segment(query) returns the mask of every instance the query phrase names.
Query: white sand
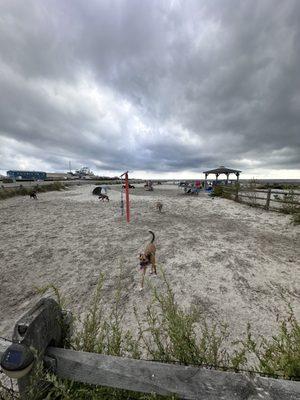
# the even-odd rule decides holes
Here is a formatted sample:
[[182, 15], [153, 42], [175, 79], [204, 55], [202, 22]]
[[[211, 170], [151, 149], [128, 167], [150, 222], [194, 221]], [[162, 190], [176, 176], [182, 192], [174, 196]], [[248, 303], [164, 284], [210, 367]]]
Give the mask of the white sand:
[[[154, 192], [145, 192], [142, 186], [132, 192], [137, 194], [131, 196], [132, 222], [128, 224], [120, 219], [120, 193], [116, 190], [109, 190], [111, 201], [107, 203], [99, 201], [91, 192], [94, 186], [86, 185], [65, 191], [40, 194], [38, 202], [25, 197], [17, 197], [0, 202], [0, 265], [1, 281], [0, 304], [0, 335], [10, 335], [15, 321], [39, 298], [33, 287], [54, 283], [70, 301], [70, 310], [82, 312], [90, 299], [100, 271], [107, 275], [104, 288], [107, 310], [113, 302], [115, 281], [122, 264], [122, 281], [128, 290], [122, 300], [127, 328], [135, 329], [133, 310], [135, 304], [142, 313], [151, 298], [150, 289], [146, 287], [142, 294], [137, 290], [139, 285], [138, 256], [150, 238], [147, 230], [152, 229], [156, 235], [158, 267], [163, 267], [179, 302], [187, 308], [196, 303], [207, 316], [228, 322], [235, 338], [239, 337], [245, 330], [247, 322], [251, 322], [254, 331], [270, 337], [275, 331], [277, 310], [282, 313], [286, 308], [281, 296], [282, 290], [300, 318], [300, 259], [299, 244], [300, 228], [291, 225], [289, 216], [253, 208], [227, 200], [201, 195], [197, 197], [184, 196], [176, 186], [156, 186]], [[158, 198], [164, 203], [163, 213], [159, 214], [153, 206]], [[160, 277], [151, 280], [160, 290], [163, 286]]]

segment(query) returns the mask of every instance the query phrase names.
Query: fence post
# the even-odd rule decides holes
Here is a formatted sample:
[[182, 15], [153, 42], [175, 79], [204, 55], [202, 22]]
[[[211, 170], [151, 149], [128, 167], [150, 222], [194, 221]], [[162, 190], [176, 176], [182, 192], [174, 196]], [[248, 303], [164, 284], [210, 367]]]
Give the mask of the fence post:
[[239, 186], [237, 183], [236, 187], [235, 196], [234, 200], [237, 201], [239, 200], [238, 195], [239, 190]]
[[265, 208], [267, 210], [269, 210], [271, 195], [271, 188], [269, 188], [267, 194], [267, 196]]
[[13, 338], [13, 343], [18, 343], [29, 349], [33, 352], [35, 359], [34, 365], [31, 371], [25, 376], [18, 380], [19, 392], [22, 400], [28, 399], [28, 393], [32, 383], [32, 378], [36, 369], [37, 361], [42, 361], [46, 348], [50, 345], [57, 346], [61, 346], [65, 330], [63, 325], [64, 323], [64, 316], [57, 302], [50, 298], [43, 298], [30, 310], [21, 317], [14, 327]]

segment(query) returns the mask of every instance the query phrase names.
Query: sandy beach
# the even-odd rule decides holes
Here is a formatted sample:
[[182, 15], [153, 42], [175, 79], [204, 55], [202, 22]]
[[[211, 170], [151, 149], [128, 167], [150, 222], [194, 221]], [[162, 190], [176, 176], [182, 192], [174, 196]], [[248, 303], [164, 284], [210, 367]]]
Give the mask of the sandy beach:
[[[276, 332], [276, 312], [283, 313], [286, 308], [282, 293], [294, 308], [296, 315], [300, 318], [300, 228], [291, 224], [289, 216], [254, 208], [221, 198], [212, 199], [205, 194], [194, 197], [185, 196], [175, 185], [156, 186], [153, 192], [146, 192], [142, 186], [132, 189], [131, 200], [132, 221], [128, 225], [121, 216], [120, 201], [120, 188], [114, 187], [109, 191], [110, 203], [101, 202], [91, 194], [94, 185], [83, 185], [64, 191], [39, 194], [38, 202], [25, 197], [17, 197], [0, 202], [0, 273], [1, 279], [0, 302], [0, 335], [9, 336], [16, 321], [39, 297], [34, 288], [51, 283], [57, 286], [69, 301], [69, 309], [82, 314], [90, 300], [100, 273], [105, 273], [104, 293], [108, 310], [113, 302], [116, 279], [119, 274], [126, 291], [121, 299], [124, 310], [124, 323], [128, 328], [136, 326], [133, 310], [134, 304], [142, 314], [151, 299], [149, 281], [160, 290], [164, 288], [161, 277], [153, 278], [147, 277], [145, 289], [142, 293], [138, 291], [140, 276], [138, 266], [138, 255], [150, 240], [149, 229], [156, 233], [157, 265], [164, 270], [178, 302], [188, 309], [192, 305], [197, 305], [208, 318], [228, 322], [234, 338], [239, 338], [245, 330], [247, 322], [251, 323], [254, 332], [269, 337]], [[163, 212], [159, 215], [154, 206], [158, 199], [163, 202]]]

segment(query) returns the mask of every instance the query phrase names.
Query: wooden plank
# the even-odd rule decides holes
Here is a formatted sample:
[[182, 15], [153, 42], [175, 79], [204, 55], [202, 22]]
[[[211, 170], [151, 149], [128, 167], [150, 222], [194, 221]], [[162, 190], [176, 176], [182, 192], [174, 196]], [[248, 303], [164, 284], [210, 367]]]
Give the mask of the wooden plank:
[[117, 357], [91, 353], [49, 347], [46, 352], [47, 356], [56, 360], [56, 375], [62, 378], [95, 385], [99, 385], [147, 393], [154, 393], [163, 395], [176, 394], [182, 399], [229, 400], [245, 399], [280, 400], [286, 399], [293, 400], [300, 400], [300, 386], [299, 382], [279, 380], [230, 372], [217, 371], [199, 367], [176, 365]]
[[[265, 202], [266, 198], [266, 197], [253, 197], [253, 199], [258, 200], [264, 200]], [[239, 194], [239, 197], [243, 197], [252, 198], [250, 197], [254, 195], [248, 194], [250, 195], [245, 195]]]
[[255, 204], [251, 203], [241, 200], [240, 203], [243, 204], [256, 208], [263, 208], [264, 210], [264, 205], [262, 204], [257, 203]]
[[268, 190], [254, 189], [255, 192], [262, 193], [268, 193]]
[[291, 201], [276, 199], [270, 199], [270, 201], [275, 202], [289, 204], [299, 205], [300, 207], [300, 202]]
[[255, 193], [267, 193], [267, 191], [265, 190], [249, 189], [251, 188], [246, 189], [248, 188], [242, 188], [241, 187], [240, 192]]
[[[254, 205], [248, 202], [244, 201], [240, 201], [241, 204], [243, 204], [255, 207], [256, 208], [261, 208], [265, 209], [265, 206], [262, 204], [258, 204], [260, 203], [254, 204]], [[278, 213], [283, 213], [282, 208], [280, 207], [271, 207], [270, 205], [269, 210], [269, 211], [280, 212]], [[293, 214], [288, 214], [291, 215]]]
[[[243, 192], [247, 192], [264, 193], [268, 194], [268, 190], [264, 190], [254, 189], [251, 190], [246, 188], [241, 188], [240, 191]], [[288, 195], [291, 193], [289, 192], [284, 192], [272, 190], [272, 194], [284, 195], [284, 194]], [[293, 192], [293, 195], [298, 196], [300, 196], [300, 192]]]
[[[264, 205], [263, 204], [255, 203], [251, 203], [250, 201], [240, 200], [241, 205], [242, 204], [246, 204], [251, 206], [260, 207], [266, 209]], [[272, 211], [278, 211], [282, 212], [282, 207], [270, 207], [269, 205], [269, 210]], [[284, 203], [281, 201], [279, 201], [270, 199], [270, 204], [271, 202], [278, 203]], [[259, 200], [266, 200], [266, 198], [257, 197], [254, 199]], [[239, 197], [244, 197], [249, 198], [249, 196], [246, 196], [239, 194]], [[285, 204], [292, 204], [290, 203], [284, 202]], [[295, 203], [298, 204], [299, 204], [300, 207], [300, 203]]]
[[[289, 195], [290, 193], [289, 191], [285, 191], [283, 192], [272, 190], [272, 194], [284, 195], [285, 194]], [[300, 192], [293, 192], [293, 195], [298, 196], [300, 196]]]
[[[278, 191], [272, 190], [272, 194], [277, 194], [282, 195], [287, 194], [287, 195], [291, 193], [287, 191]], [[253, 191], [251, 192], [264, 193], [268, 193], [268, 190], [265, 190], [255, 189], [250, 191]], [[251, 190], [244, 188], [240, 190], [244, 192], [248, 192]], [[293, 195], [300, 196], [300, 192], [293, 192]]]
[[[27, 312], [18, 320], [14, 328], [13, 337], [13, 341], [18, 342], [35, 350], [38, 357], [42, 357], [49, 344], [57, 346], [61, 345], [62, 341], [63, 316], [60, 307], [54, 299], [50, 298], [42, 298]], [[27, 376], [17, 380], [21, 399], [27, 400], [28, 396], [28, 389], [31, 383], [31, 377], [34, 373], [34, 367]]]

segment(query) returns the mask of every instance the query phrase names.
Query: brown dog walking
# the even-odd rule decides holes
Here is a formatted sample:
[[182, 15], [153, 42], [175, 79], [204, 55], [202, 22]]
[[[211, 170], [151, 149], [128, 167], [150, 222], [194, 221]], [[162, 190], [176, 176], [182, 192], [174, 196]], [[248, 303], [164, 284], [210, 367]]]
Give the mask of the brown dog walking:
[[162, 212], [163, 204], [162, 202], [158, 201], [156, 204], [156, 208], [159, 212], [160, 214]]
[[141, 285], [140, 290], [143, 290], [144, 284], [144, 279], [147, 268], [150, 263], [151, 265], [151, 269], [150, 274], [152, 274], [157, 275], [156, 268], [155, 255], [156, 251], [156, 247], [154, 243], [155, 237], [154, 233], [152, 231], [148, 231], [152, 234], [152, 238], [151, 242], [147, 245], [145, 250], [144, 253], [140, 253], [139, 257], [140, 261], [140, 270], [142, 274], [141, 281]]

